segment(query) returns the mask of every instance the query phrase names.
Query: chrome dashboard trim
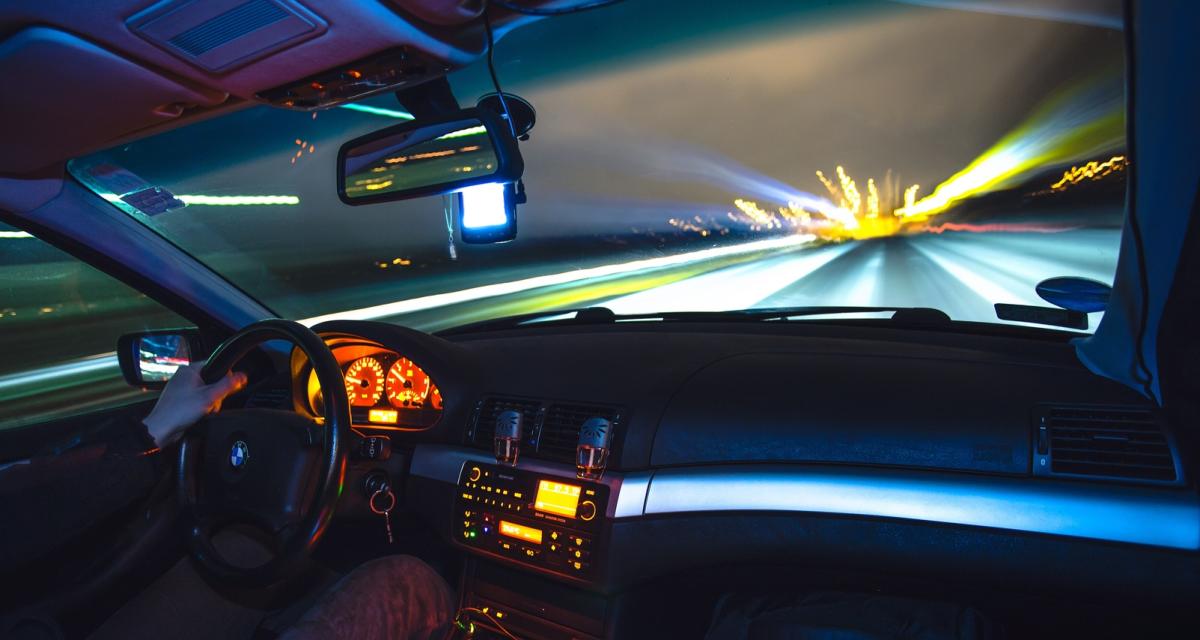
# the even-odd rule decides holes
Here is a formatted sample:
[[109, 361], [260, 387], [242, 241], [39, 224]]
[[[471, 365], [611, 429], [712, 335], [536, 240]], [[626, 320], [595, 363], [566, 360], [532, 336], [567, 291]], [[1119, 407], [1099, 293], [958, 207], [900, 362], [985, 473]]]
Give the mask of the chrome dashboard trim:
[[625, 474], [618, 485], [610, 489], [609, 511], [608, 516], [615, 519], [635, 517], [643, 515], [647, 496], [653, 475], [647, 472]]
[[[943, 472], [798, 465], [735, 465], [669, 468], [649, 472], [607, 473], [602, 481], [610, 487], [608, 516], [617, 519], [685, 513], [747, 512], [817, 513], [888, 518], [998, 529], [1194, 551], [1200, 549], [1200, 496], [1189, 489], [1109, 484], [1025, 477], [988, 476]], [[495, 459], [478, 450], [442, 445], [419, 445], [414, 452], [411, 474], [457, 485], [462, 466], [469, 461], [493, 463]], [[572, 466], [532, 460], [518, 464], [518, 468], [573, 479]]]
[[714, 512], [804, 512], [894, 518], [992, 528], [1188, 550], [1200, 550], [1200, 498], [1190, 490], [917, 471], [774, 465], [738, 465], [718, 467], [676, 468], [655, 471], [646, 498], [644, 515]]

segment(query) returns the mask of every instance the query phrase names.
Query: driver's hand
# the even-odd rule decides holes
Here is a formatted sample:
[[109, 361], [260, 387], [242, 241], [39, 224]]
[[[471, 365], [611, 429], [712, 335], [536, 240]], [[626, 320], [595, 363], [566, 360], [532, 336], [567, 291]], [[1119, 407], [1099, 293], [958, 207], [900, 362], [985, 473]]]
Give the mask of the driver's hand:
[[244, 373], [232, 373], [216, 383], [206, 386], [201, 377], [201, 363], [180, 367], [167, 384], [152, 411], [143, 421], [159, 447], [166, 447], [173, 443], [183, 431], [208, 414], [217, 411], [225, 398], [243, 388], [248, 381]]

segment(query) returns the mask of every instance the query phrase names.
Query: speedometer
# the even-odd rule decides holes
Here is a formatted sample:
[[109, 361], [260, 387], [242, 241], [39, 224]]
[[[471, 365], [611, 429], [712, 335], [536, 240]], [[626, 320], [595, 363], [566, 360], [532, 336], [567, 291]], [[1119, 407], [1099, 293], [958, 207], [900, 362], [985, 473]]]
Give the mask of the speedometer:
[[348, 395], [352, 406], [374, 406], [382, 397], [384, 390], [384, 371], [381, 365], [374, 357], [363, 357], [352, 362], [346, 370], [344, 376]]
[[424, 406], [431, 392], [432, 384], [430, 377], [408, 358], [402, 357], [389, 370], [386, 383], [388, 399], [392, 406], [399, 408], [420, 408]]

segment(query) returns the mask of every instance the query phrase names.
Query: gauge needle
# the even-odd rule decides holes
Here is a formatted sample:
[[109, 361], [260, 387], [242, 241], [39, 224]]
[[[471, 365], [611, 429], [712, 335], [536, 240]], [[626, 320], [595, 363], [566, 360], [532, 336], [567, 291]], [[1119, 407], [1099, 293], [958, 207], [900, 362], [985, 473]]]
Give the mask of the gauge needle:
[[355, 384], [361, 384], [361, 379], [351, 376], [345, 376], [345, 380], [351, 382]]

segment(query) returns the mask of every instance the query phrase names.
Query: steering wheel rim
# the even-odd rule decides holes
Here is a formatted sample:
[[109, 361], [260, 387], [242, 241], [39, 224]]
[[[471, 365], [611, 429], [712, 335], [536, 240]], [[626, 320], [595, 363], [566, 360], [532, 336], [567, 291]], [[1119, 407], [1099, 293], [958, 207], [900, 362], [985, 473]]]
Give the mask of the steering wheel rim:
[[[268, 586], [290, 576], [303, 567], [333, 516], [342, 488], [346, 466], [346, 441], [351, 423], [349, 401], [346, 394], [324, 393], [323, 397], [324, 425], [318, 437], [322, 445], [316, 482], [296, 522], [280, 532], [267, 527], [276, 537], [275, 557], [265, 564], [254, 567], [244, 567], [228, 562], [213, 545], [212, 535], [221, 525], [242, 521], [263, 530], [260, 515], [250, 512], [215, 514], [200, 506], [197, 489], [199, 474], [198, 451], [201, 447], [199, 429], [190, 429], [181, 443], [177, 468], [177, 491], [185, 522], [185, 536], [192, 556], [212, 578], [224, 583], [242, 586]], [[324, 341], [308, 327], [292, 321], [269, 319], [246, 326], [222, 343], [214, 352], [200, 372], [204, 382], [210, 384], [223, 378], [241, 358], [266, 341], [285, 340], [300, 348], [308, 357], [323, 388], [338, 389], [343, 385], [340, 367]]]

